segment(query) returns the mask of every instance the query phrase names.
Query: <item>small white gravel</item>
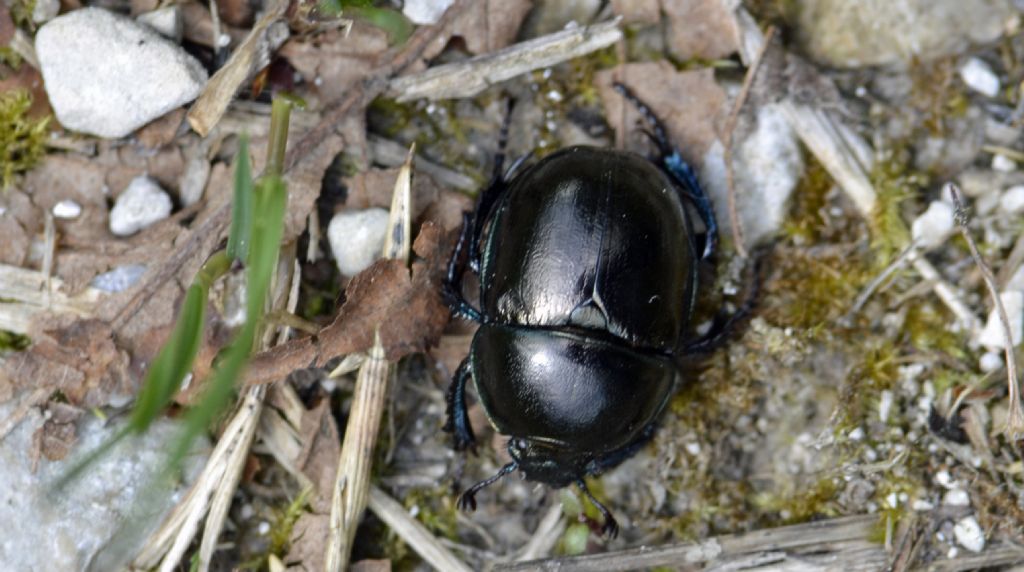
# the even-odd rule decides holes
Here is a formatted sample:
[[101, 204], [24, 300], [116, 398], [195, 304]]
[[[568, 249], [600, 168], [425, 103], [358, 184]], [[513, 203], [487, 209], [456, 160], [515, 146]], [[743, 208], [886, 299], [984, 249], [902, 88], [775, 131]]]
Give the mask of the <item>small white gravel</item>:
[[74, 219], [80, 216], [82, 212], [82, 207], [76, 202], [70, 199], [66, 199], [56, 203], [52, 209], [53, 216], [60, 219]]
[[958, 487], [948, 490], [945, 494], [943, 498], [942, 504], [948, 506], [958, 506], [956, 507], [970, 506], [970, 499], [968, 493], [963, 489]]
[[988, 373], [997, 370], [1004, 366], [1002, 357], [999, 353], [993, 352], [985, 352], [979, 359], [979, 369], [984, 373]]
[[888, 390], [884, 390], [880, 393], [879, 404], [879, 418], [883, 423], [887, 422], [894, 402], [894, 395], [892, 391]]
[[133, 179], [125, 191], [118, 196], [110, 213], [109, 227], [112, 233], [118, 236], [129, 236], [169, 216], [172, 208], [171, 199], [154, 180], [146, 176], [141, 176]]
[[141, 264], [130, 264], [116, 267], [112, 270], [94, 277], [90, 284], [93, 288], [112, 293], [122, 292], [134, 285], [142, 277], [146, 270], [146, 266]]
[[968, 516], [958, 521], [954, 527], [954, 534], [956, 539], [959, 544], [971, 552], [978, 553], [984, 550], [986, 540], [983, 532], [979, 524], [974, 516]]
[[137, 21], [154, 29], [163, 36], [172, 40], [177, 43], [180, 43], [183, 35], [183, 18], [179, 4], [172, 4], [140, 15], [136, 17]]
[[912, 235], [914, 239], [921, 248], [928, 249], [941, 245], [952, 232], [954, 227], [954, 209], [948, 204], [942, 201], [933, 201], [925, 212], [918, 216], [912, 224]]
[[1008, 173], [1016, 170], [1017, 166], [1016, 162], [1003, 154], [998, 153], [993, 156], [991, 164], [993, 170], [999, 172]]
[[418, 25], [433, 25], [441, 18], [445, 11], [455, 0], [405, 0], [402, 12], [409, 20]]
[[[1000, 293], [1000, 297], [1009, 321], [1011, 336], [1011, 344], [1015, 346], [1021, 343], [1024, 326], [1024, 292], [1017, 290], [1009, 290]], [[993, 308], [989, 315], [985, 326], [978, 336], [977, 343], [991, 350], [1005, 349], [1004, 330], [996, 308]]]
[[987, 63], [978, 58], [969, 58], [959, 70], [959, 74], [966, 85], [971, 89], [988, 97], [994, 97], [998, 95], [1001, 85], [999, 78]]
[[1000, 206], [1004, 214], [1015, 215], [1024, 212], [1024, 186], [1014, 186], [1006, 190], [1000, 197]]
[[380, 208], [372, 208], [358, 211], [346, 211], [336, 214], [330, 221], [327, 232], [328, 240], [339, 270], [343, 275], [351, 277], [368, 267], [382, 255], [389, 215], [388, 211]]

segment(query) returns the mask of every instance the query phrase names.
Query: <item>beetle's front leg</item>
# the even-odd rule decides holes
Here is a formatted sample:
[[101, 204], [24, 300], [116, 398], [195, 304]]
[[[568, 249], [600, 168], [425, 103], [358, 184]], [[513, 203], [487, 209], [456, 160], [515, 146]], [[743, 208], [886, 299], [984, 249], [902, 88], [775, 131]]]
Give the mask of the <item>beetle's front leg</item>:
[[458, 241], [448, 262], [446, 277], [442, 285], [442, 295], [445, 301], [455, 316], [478, 322], [483, 322], [481, 312], [472, 306], [464, 297], [461, 290], [462, 277], [465, 271], [465, 264], [463, 258], [471, 239], [473, 232], [473, 216], [469, 213], [464, 213], [462, 227]]
[[446, 397], [447, 401], [447, 421], [443, 428], [444, 431], [453, 433], [455, 450], [460, 451], [469, 449], [475, 452], [476, 440], [469, 421], [465, 390], [466, 383], [471, 376], [470, 365], [471, 354], [463, 360], [457, 370], [447, 391]]

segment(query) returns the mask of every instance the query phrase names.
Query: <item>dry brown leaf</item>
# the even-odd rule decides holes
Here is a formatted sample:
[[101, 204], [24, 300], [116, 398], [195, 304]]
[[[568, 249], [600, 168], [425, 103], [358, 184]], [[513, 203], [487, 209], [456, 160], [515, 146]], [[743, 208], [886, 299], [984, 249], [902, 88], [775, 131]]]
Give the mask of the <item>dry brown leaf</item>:
[[4, 245], [0, 250], [0, 264], [16, 266], [22, 266], [27, 258], [30, 242], [28, 234], [18, 221], [12, 215], [0, 214], [0, 245]]
[[392, 569], [391, 560], [375, 559], [365, 559], [354, 563], [349, 568], [350, 572], [391, 572]]
[[[41, 212], [37, 212], [37, 228], [28, 228], [29, 232], [41, 231], [42, 212], [49, 212], [58, 203], [64, 200], [72, 200], [82, 208], [81, 215], [74, 219], [56, 219], [56, 227], [59, 235], [81, 243], [87, 244], [109, 239], [107, 202], [104, 194], [105, 180], [105, 169], [89, 159], [74, 155], [49, 154], [35, 169], [26, 174], [22, 187]], [[63, 278], [59, 269], [57, 273]]]
[[113, 342], [113, 333], [105, 322], [94, 319], [71, 319], [58, 316], [53, 324], [35, 324], [29, 334], [34, 343], [28, 350], [11, 355], [0, 367], [16, 388], [31, 389], [46, 388], [53, 392], [60, 391], [70, 404], [86, 407], [107, 406], [111, 394], [132, 395], [135, 389], [128, 372], [129, 356]]
[[436, 223], [426, 222], [412, 247], [421, 259], [413, 263], [411, 275], [400, 260], [380, 260], [353, 278], [346, 290], [346, 301], [332, 324], [322, 330], [316, 339], [305, 338], [277, 346], [256, 356], [250, 364], [245, 379], [247, 384], [267, 383], [282, 379], [294, 370], [315, 365], [321, 367], [334, 357], [367, 350], [372, 345], [375, 329], [379, 327], [387, 358], [393, 361], [411, 353], [424, 351], [436, 343], [449, 319], [449, 311], [440, 294], [440, 284], [446, 270], [447, 259], [453, 245], [454, 233], [444, 231]]
[[338, 100], [375, 67], [378, 57], [388, 49], [387, 35], [384, 30], [362, 22], [356, 22], [348, 34], [343, 30], [334, 30], [312, 37], [296, 37], [286, 42], [279, 51], [310, 85], [315, 85], [322, 102], [333, 102]]
[[289, 570], [323, 570], [324, 542], [328, 536], [331, 499], [341, 445], [338, 430], [331, 411], [329, 399], [324, 399], [312, 409], [304, 412], [299, 430], [302, 448], [299, 458], [295, 459], [295, 464], [314, 484], [315, 490], [310, 500], [311, 511], [303, 514], [296, 523], [291, 536], [289, 550], [285, 563], [296, 564]]
[[639, 125], [640, 116], [634, 107], [625, 103], [624, 99], [610, 86], [614, 80], [624, 83], [660, 117], [668, 129], [670, 138], [678, 147], [684, 159], [693, 165], [700, 166], [706, 153], [718, 141], [722, 126], [728, 114], [725, 91], [714, 81], [713, 71], [709, 69], [682, 72], [676, 71], [667, 61], [628, 64], [617, 69], [598, 72], [596, 80], [610, 123], [629, 132]]
[[[389, 209], [391, 205], [395, 184], [400, 168], [396, 167], [384, 169], [369, 169], [344, 180], [348, 193], [344, 204], [347, 209], [362, 209], [374, 207]], [[413, 208], [412, 219], [417, 220], [426, 208], [437, 201], [441, 193], [441, 189], [429, 175], [419, 173], [414, 176], [412, 182], [412, 202]]]
[[611, 0], [612, 12], [623, 17], [623, 24], [655, 24], [659, 23], [661, 16], [660, 0]]
[[69, 453], [77, 441], [77, 422], [83, 413], [82, 409], [68, 404], [50, 401], [47, 405], [45, 415], [45, 422], [33, 433], [32, 442], [32, 449], [30, 453], [33, 457], [33, 466], [38, 459], [40, 455], [50, 461], [58, 461], [64, 459]]
[[733, 15], [725, 3], [720, 0], [661, 0], [662, 9], [667, 19], [667, 38], [669, 50], [680, 60], [699, 58], [708, 60], [724, 58], [736, 52], [738, 48], [738, 39]]
[[531, 0], [484, 0], [474, 3], [461, 14], [454, 24], [453, 36], [462, 37], [469, 52], [475, 55], [491, 52], [505, 47], [514, 42], [524, 19], [532, 7]]
[[148, 149], [156, 149], [164, 146], [170, 143], [174, 140], [183, 121], [186, 113], [184, 108], [178, 108], [146, 124], [136, 132], [136, 138], [142, 146]]

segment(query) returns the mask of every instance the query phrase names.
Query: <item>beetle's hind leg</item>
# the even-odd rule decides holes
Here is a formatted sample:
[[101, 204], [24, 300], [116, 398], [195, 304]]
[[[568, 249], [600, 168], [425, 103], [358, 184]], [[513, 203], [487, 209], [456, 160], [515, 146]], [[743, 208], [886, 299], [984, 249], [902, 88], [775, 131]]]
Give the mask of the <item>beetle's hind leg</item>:
[[475, 450], [476, 440], [469, 421], [465, 390], [467, 382], [471, 375], [470, 368], [470, 357], [466, 357], [461, 363], [457, 370], [447, 391], [446, 397], [447, 405], [447, 421], [443, 427], [444, 431], [453, 433], [455, 450], [459, 451], [466, 450]]
[[612, 539], [616, 537], [618, 533], [619, 527], [616, 520], [608, 509], [593, 496], [588, 489], [583, 479], [578, 479], [576, 483], [578, 487], [587, 498], [601, 513], [604, 519], [604, 524], [602, 527], [602, 534], [607, 538]]
[[706, 228], [705, 248], [701, 258], [709, 259], [717, 249], [718, 237], [718, 224], [711, 202], [701, 186], [692, 167], [683, 160], [678, 150], [670, 141], [663, 123], [651, 109], [624, 84], [616, 82], [612, 85], [625, 99], [635, 106], [650, 126], [651, 130], [646, 132], [658, 149], [659, 155], [655, 161], [660, 169], [668, 175], [676, 185], [677, 192], [694, 204]]

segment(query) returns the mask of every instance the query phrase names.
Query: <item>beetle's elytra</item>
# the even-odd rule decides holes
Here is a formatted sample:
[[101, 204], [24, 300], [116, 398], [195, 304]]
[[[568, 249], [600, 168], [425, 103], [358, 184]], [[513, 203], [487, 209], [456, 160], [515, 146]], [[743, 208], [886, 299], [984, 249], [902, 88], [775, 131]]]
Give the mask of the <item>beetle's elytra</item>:
[[[475, 213], [465, 215], [461, 237], [449, 263], [445, 294], [454, 314], [480, 323], [468, 355], [458, 368], [448, 392], [448, 419], [445, 429], [453, 433], [456, 450], [471, 448], [476, 441], [467, 417], [466, 384], [472, 379], [487, 417], [498, 433], [509, 436], [508, 451], [513, 460], [490, 478], [466, 490], [458, 500], [461, 508], [475, 508], [475, 492], [519, 469], [526, 478], [560, 488], [575, 483], [605, 516], [604, 533], [613, 537], [619, 529], [611, 513], [591, 496], [582, 479], [615, 467], [651, 439], [660, 413], [682, 375], [674, 359], [702, 341], [686, 339], [698, 289], [698, 264], [711, 255], [717, 242], [717, 226], [711, 205], [692, 172], [669, 142], [657, 117], [622, 85], [615, 87], [645, 115], [659, 153], [650, 159], [628, 152], [581, 146], [562, 149], [513, 176], [503, 174], [499, 155], [492, 184], [482, 192]], [[473, 308], [461, 295], [461, 282], [467, 264], [480, 277], [480, 309]], [[688, 203], [699, 213], [706, 230], [698, 235], [688, 213]]]

